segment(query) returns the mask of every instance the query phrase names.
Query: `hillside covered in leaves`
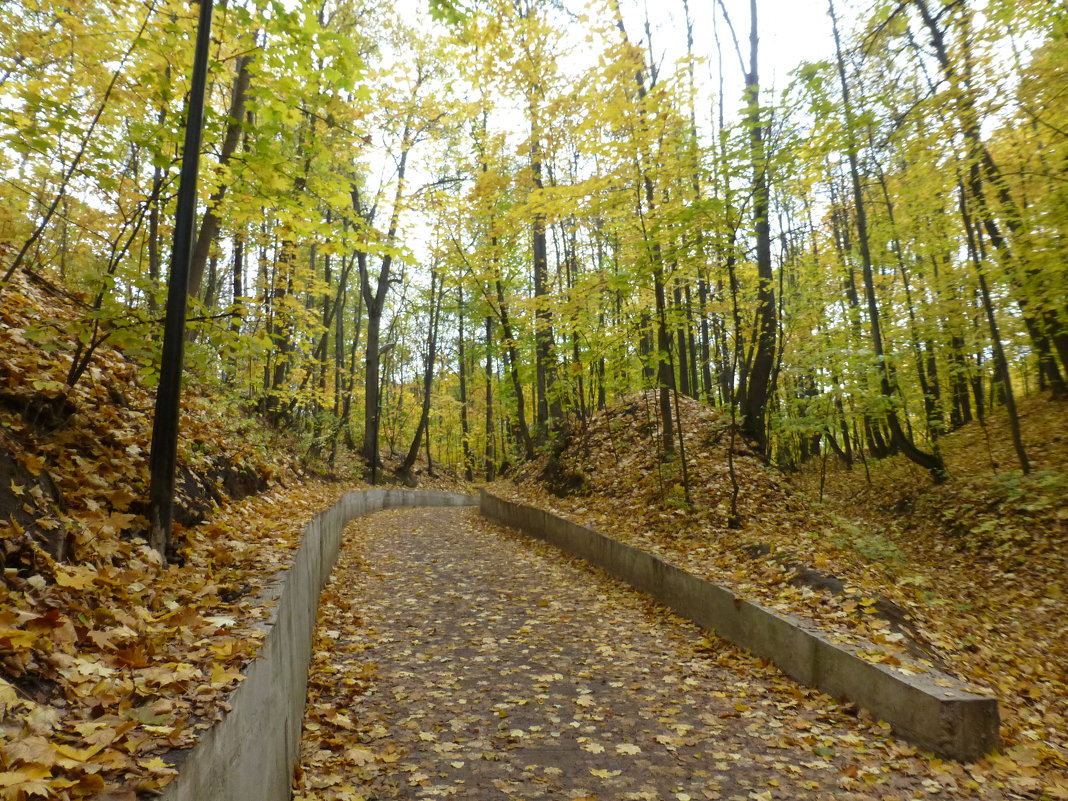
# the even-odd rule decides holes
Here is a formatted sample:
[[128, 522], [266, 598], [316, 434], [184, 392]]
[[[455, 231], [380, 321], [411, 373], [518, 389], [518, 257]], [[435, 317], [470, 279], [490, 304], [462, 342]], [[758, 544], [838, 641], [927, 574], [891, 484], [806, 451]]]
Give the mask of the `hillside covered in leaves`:
[[255, 598], [285, 563], [305, 523], [335, 500], [343, 487], [308, 476], [295, 443], [205, 392], [187, 392], [183, 421], [175, 563], [166, 568], [144, 541], [152, 390], [141, 380], [141, 365], [126, 352], [102, 345], [86, 358], [83, 377], [72, 386], [66, 379], [81, 353], [64, 338], [84, 300], [48, 283], [18, 280], [0, 295], [0, 504], [0, 728], [0, 792], [4, 798], [91, 798], [107, 788], [118, 799], [160, 788], [172, 775], [176, 749], [186, 747], [223, 712], [225, 697], [240, 679], [242, 667], [256, 654], [263, 633], [256, 625], [268, 612]]
[[[593, 417], [588, 426], [569, 433], [556, 452], [524, 467], [512, 480], [490, 486], [505, 496], [547, 508], [608, 535], [649, 550], [745, 597], [802, 617], [858, 649], [864, 658], [915, 672], [935, 667], [964, 681], [974, 691], [999, 698], [1004, 749], [961, 774], [961, 782], [997, 782], [1020, 798], [1068, 798], [1068, 630], [1065, 626], [1068, 555], [1068, 426], [1059, 403], [1034, 399], [1023, 406], [1022, 420], [1042, 469], [1026, 477], [997, 471], [998, 462], [1012, 456], [1011, 436], [1003, 416], [966, 427], [942, 441], [955, 480], [940, 486], [902, 457], [846, 468], [834, 455], [792, 476], [768, 467], [727, 417], [689, 399], [679, 398], [687, 464], [685, 480], [680, 457], [664, 463], [651, 446], [659, 435], [655, 396], [651, 393], [630, 398]], [[739, 485], [735, 510], [731, 507], [734, 480]]]

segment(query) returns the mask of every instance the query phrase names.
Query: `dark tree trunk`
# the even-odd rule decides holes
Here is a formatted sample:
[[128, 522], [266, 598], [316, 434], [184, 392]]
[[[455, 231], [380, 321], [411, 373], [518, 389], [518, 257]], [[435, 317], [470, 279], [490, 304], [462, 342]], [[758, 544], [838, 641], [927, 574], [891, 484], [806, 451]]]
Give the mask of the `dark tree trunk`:
[[495, 379], [493, 357], [493, 316], [487, 315], [485, 319], [485, 348], [486, 352], [485, 371], [486, 386], [485, 397], [485, 445], [484, 468], [486, 481], [493, 481], [496, 476], [496, 461], [494, 431], [493, 400], [493, 384]]
[[750, 151], [753, 175], [753, 219], [756, 236], [756, 262], [758, 279], [756, 321], [757, 325], [755, 349], [742, 402], [743, 430], [756, 441], [765, 457], [769, 455], [766, 419], [767, 404], [772, 390], [771, 381], [775, 360], [777, 321], [770, 239], [770, 184], [764, 129], [760, 105], [760, 85], [758, 65], [758, 32], [756, 0], [750, 0], [751, 27], [750, 32], [750, 62], [746, 78], [747, 124], [750, 134]]
[[517, 415], [517, 426], [526, 459], [532, 460], [535, 454], [534, 445], [526, 419], [525, 402], [523, 387], [519, 374], [519, 358], [517, 346], [511, 326], [505, 300], [502, 281], [498, 270], [495, 281], [496, 285], [497, 303], [505, 346], [505, 352], [513, 391], [516, 397]]
[[457, 284], [458, 312], [458, 359], [462, 450], [465, 476], [467, 481], [473, 481], [473, 457], [470, 444], [470, 434], [467, 381], [467, 363], [464, 326], [465, 316], [465, 309], [462, 284]]
[[698, 282], [698, 306], [700, 321], [700, 361], [702, 381], [703, 397], [706, 402], [713, 402], [716, 394], [716, 388], [713, 382], [712, 369], [712, 356], [708, 306], [709, 293], [707, 279], [702, 275]]
[[[532, 226], [533, 246], [533, 269], [535, 306], [536, 418], [538, 439], [544, 441], [550, 429], [559, 422], [559, 400], [556, 396], [554, 338], [552, 326], [552, 313], [549, 307], [549, 289], [545, 216], [539, 212], [534, 215]], [[535, 192], [543, 190], [540, 133], [536, 125], [532, 123], [531, 171]]]
[[[427, 350], [425, 355], [423, 383], [423, 397], [418, 421], [411, 445], [397, 472], [401, 475], [409, 476], [414, 465], [428, 425], [432, 394], [434, 364], [437, 356], [437, 341], [444, 282], [443, 278], [439, 285], [437, 271], [432, 269], [431, 276], [429, 320], [427, 340]], [[427, 443], [428, 471], [430, 454], [428, 438]], [[461, 362], [461, 370], [465, 369]], [[467, 402], [463, 398], [462, 403]]]
[[[681, 321], [677, 328], [675, 336], [678, 359], [679, 390], [685, 395], [691, 397], [695, 394], [691, 387], [689, 369], [689, 332], [688, 319], [683, 312], [680, 316]], [[681, 289], [676, 281], [673, 292], [674, 307], [677, 313], [685, 311]]]

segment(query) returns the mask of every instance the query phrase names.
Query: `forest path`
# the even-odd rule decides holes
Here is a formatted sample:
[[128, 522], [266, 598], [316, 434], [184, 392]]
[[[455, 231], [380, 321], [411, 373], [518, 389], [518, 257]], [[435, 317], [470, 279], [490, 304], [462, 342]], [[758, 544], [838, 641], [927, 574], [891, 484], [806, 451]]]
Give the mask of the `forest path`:
[[466, 799], [729, 799], [739, 801], [810, 798], [860, 799], [919, 798], [941, 790], [909, 748], [837, 709], [831, 699], [800, 686], [583, 563], [482, 519], [475, 508], [386, 511], [360, 519], [350, 528], [321, 609], [297, 786], [297, 799], [418, 799], [448, 796]]

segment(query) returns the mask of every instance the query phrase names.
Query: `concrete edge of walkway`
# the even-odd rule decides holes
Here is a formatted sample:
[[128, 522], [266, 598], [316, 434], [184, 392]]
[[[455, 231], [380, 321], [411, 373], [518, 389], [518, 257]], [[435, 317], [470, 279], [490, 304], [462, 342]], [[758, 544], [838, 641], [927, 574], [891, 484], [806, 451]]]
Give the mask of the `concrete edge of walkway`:
[[384, 509], [408, 507], [478, 505], [477, 497], [445, 492], [377, 489], [346, 493], [333, 507], [321, 513], [305, 527], [300, 545], [290, 564], [260, 597], [264, 603], [274, 603], [272, 618], [266, 623], [267, 634], [257, 657], [247, 667], [244, 680], [229, 697], [229, 710], [192, 747], [177, 766], [179, 774], [163, 791], [162, 801], [289, 801], [291, 794], [292, 773], [298, 755], [312, 644], [320, 593], [335, 563], [345, 525], [357, 517]]
[[601, 568], [656, 599], [684, 617], [772, 663], [795, 680], [866, 709], [878, 719], [888, 722], [900, 738], [942, 757], [962, 761], [975, 760], [999, 747], [999, 713], [996, 699], [967, 692], [956, 679], [934, 670], [921, 674], [907, 674], [886, 665], [870, 663], [843, 645], [837, 644], [793, 616], [779, 613], [742, 599], [730, 591], [698, 577], [654, 555], [537, 508], [504, 500], [482, 489], [479, 509], [485, 517], [546, 541]]

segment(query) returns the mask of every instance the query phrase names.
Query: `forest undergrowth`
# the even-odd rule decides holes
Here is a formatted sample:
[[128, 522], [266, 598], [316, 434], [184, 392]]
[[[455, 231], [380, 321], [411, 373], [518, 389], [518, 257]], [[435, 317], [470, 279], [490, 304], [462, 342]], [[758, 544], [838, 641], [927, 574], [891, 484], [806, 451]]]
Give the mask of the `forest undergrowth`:
[[[1034, 397], [1021, 405], [1023, 430], [1036, 466], [1030, 476], [1012, 471], [1011, 444], [1005, 421], [995, 415], [943, 438], [942, 448], [953, 479], [937, 487], [924, 472], [899, 457], [846, 467], [817, 459], [790, 476], [767, 466], [719, 410], [679, 397], [691, 492], [687, 502], [680, 456], [663, 459], [655, 446], [658, 434], [654, 393], [633, 396], [593, 418], [583, 430], [571, 432], [553, 456], [544, 456], [492, 488], [504, 496], [545, 507], [606, 534], [657, 553], [747, 597], [774, 608], [811, 619], [828, 634], [859, 649], [864, 658], [910, 672], [938, 668], [955, 676], [975, 692], [997, 696], [1001, 710], [1003, 750], [974, 764], [949, 766], [963, 792], [993, 783], [1023, 798], [1068, 798], [1068, 631], [1065, 627], [1065, 570], [1068, 557], [1068, 425], [1062, 404]], [[732, 528], [730, 448], [739, 487], [736, 512], [741, 526]]]

